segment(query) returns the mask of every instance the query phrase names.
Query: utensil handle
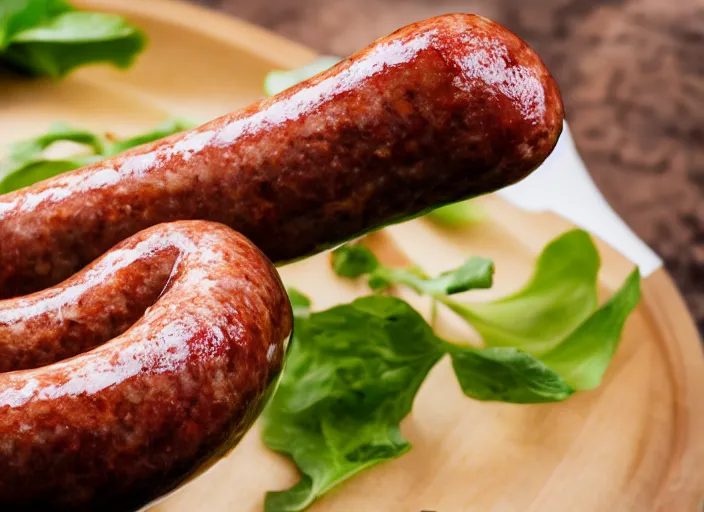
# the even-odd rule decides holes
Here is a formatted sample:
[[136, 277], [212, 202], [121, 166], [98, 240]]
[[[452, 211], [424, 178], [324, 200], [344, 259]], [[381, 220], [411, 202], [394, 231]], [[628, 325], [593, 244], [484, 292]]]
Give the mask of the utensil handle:
[[581, 228], [594, 234], [613, 247], [638, 266], [642, 275], [646, 277], [663, 265], [659, 256], [638, 237], [612, 208], [595, 185], [577, 151], [566, 122], [563, 133], [554, 151], [544, 164], [526, 179], [497, 193], [502, 197], [520, 208], [531, 211], [550, 211], [567, 219]]

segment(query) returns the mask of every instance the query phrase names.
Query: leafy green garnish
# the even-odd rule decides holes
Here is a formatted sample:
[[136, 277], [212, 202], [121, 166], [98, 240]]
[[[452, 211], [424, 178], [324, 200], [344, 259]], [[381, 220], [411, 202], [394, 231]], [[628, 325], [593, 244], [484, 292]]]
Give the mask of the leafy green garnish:
[[310, 314], [311, 303], [310, 299], [295, 288], [287, 288], [287, 292], [292, 308], [293, 315], [295, 319], [307, 318]]
[[436, 277], [432, 278], [416, 267], [411, 267], [404, 269], [389, 268], [380, 266], [372, 275], [369, 282], [370, 287], [377, 290], [382, 288], [400, 284], [408, 286], [418, 293], [434, 297], [456, 294], [475, 289], [486, 289], [492, 286], [494, 267], [492, 261], [481, 257], [470, 257], [461, 266], [453, 270], [442, 273]]
[[[625, 321], [637, 304], [640, 294], [638, 269], [634, 270], [621, 287], [603, 306], [597, 308], [597, 277], [600, 264], [597, 250], [588, 234], [580, 230], [573, 230], [560, 236], [545, 247], [538, 259], [533, 276], [521, 290], [504, 298], [488, 302], [459, 302], [447, 296], [456, 288], [451, 286], [437, 287], [427, 285], [450, 275], [449, 283], [457, 281], [469, 286], [459, 286], [460, 291], [479, 287], [465, 277], [482, 276], [471, 269], [490, 269], [490, 261], [480, 259], [473, 265], [471, 260], [455, 270], [430, 280], [417, 266], [403, 269], [385, 267], [378, 262], [370, 271], [357, 273], [356, 277], [368, 275], [371, 289], [379, 289], [382, 282], [384, 286], [405, 285], [420, 294], [429, 295], [459, 315], [478, 331], [486, 346], [482, 355], [486, 360], [489, 355], [496, 364], [510, 365], [523, 376], [529, 367], [552, 381], [550, 388], [559, 391], [546, 394], [551, 400], [564, 395], [569, 388], [576, 390], [592, 389], [598, 386], [617, 347]], [[459, 366], [470, 368], [477, 364], [474, 355], [453, 357], [456, 372]], [[369, 250], [358, 244], [354, 249], [340, 248], [334, 252], [342, 254], [352, 250], [360, 254]], [[346, 277], [344, 259], [334, 268], [339, 275]], [[480, 393], [466, 393], [479, 399], [486, 395]], [[516, 398], [500, 398], [511, 402]], [[527, 396], [535, 398], [532, 390]]]
[[520, 291], [498, 300], [484, 303], [470, 303], [466, 304], [446, 303], [450, 307], [478, 330], [487, 346], [517, 347], [534, 354], [540, 354], [558, 344], [595, 311], [597, 304], [597, 278], [600, 262], [598, 253], [588, 234], [579, 229], [564, 234], [546, 246], [538, 258], [532, 278]]
[[463, 292], [473, 289], [491, 288], [494, 269], [492, 261], [485, 258], [471, 257], [461, 266], [451, 271], [445, 272], [434, 278], [430, 277], [417, 267], [401, 268], [392, 268], [381, 265], [375, 255], [367, 248], [359, 244], [348, 244], [340, 247], [332, 252], [332, 266], [337, 275], [342, 277], [353, 278], [368, 274], [368, 284], [374, 290], [380, 290], [401, 284], [410, 287], [418, 293], [432, 296], [449, 295]]
[[108, 62], [122, 68], [130, 66], [137, 54], [143, 50], [146, 40], [144, 34], [121, 17], [113, 14], [77, 11], [63, 0], [4, 0], [0, 10], [0, 62], [24, 73], [36, 76], [44, 75], [55, 78], [62, 77], [75, 68], [89, 63]]
[[49, 20], [53, 17], [72, 9], [67, 2], [63, 0], [3, 0], [0, 9], [0, 48], [6, 47], [15, 35]]
[[410, 413], [416, 394], [430, 370], [446, 353], [450, 353], [462, 390], [469, 396], [485, 400], [500, 400], [519, 403], [531, 403], [561, 400], [573, 392], [558, 376], [525, 353], [501, 348], [477, 349], [450, 344], [436, 337], [431, 328], [411, 306], [398, 298], [380, 295], [366, 297], [317, 313], [309, 313], [310, 300], [295, 290], [289, 290], [295, 317], [294, 335], [279, 388], [263, 415], [263, 440], [269, 448], [289, 456], [302, 472], [301, 480], [288, 490], [267, 493], [265, 505], [266, 512], [297, 511], [305, 509], [326, 492], [363, 470], [406, 453], [411, 447], [400, 431], [400, 422]]
[[[296, 316], [294, 333], [280, 387], [263, 415], [263, 440], [268, 447], [291, 457], [303, 475], [299, 483], [287, 490], [268, 493], [265, 504], [266, 512], [297, 511], [307, 508], [313, 501], [333, 487], [364, 469], [401, 455], [410, 449], [410, 443], [401, 435], [399, 423], [410, 412], [416, 393], [429, 371], [444, 353], [442, 344], [424, 320], [411, 306], [397, 298], [385, 296], [370, 296], [308, 316]], [[294, 303], [301, 303], [301, 293], [294, 292]]]
[[[149, 132], [125, 139], [117, 140], [99, 135], [88, 130], [72, 127], [63, 123], [54, 123], [45, 134], [12, 144], [9, 149], [9, 157], [0, 164], [0, 194], [10, 192], [30, 185], [37, 182], [100, 160], [136, 146], [191, 128], [194, 124], [181, 118], [164, 122]], [[86, 146], [87, 153], [72, 157], [60, 159], [47, 159], [43, 153], [56, 142], [71, 142]]]
[[484, 340], [486, 348], [477, 350], [462, 348], [460, 352], [449, 350], [457, 376], [466, 394], [474, 398], [518, 402], [530, 402], [562, 400], [577, 390], [592, 389], [599, 385], [618, 344], [625, 321], [638, 302], [639, 294], [639, 278], [637, 269], [630, 275], [620, 290], [601, 308], [597, 308], [597, 276], [600, 263], [597, 251], [588, 234], [578, 229], [564, 234], [546, 246], [538, 259], [533, 276], [521, 290], [501, 299], [488, 302], [459, 302], [448, 296], [454, 293], [491, 286], [492, 262], [482, 258], [471, 258], [457, 269], [432, 278], [417, 267], [393, 268], [382, 265], [370, 250], [359, 244], [342, 246], [333, 252], [332, 260], [334, 272], [343, 277], [367, 276], [370, 288], [378, 290], [401, 285], [409, 287], [417, 293], [432, 297], [458, 314], [477, 330]]
[[36, 158], [40, 153], [56, 142], [67, 141], [89, 146], [95, 153], [104, 153], [104, 142], [94, 133], [85, 129], [75, 128], [61, 122], [58, 122], [51, 125], [46, 133], [34, 138], [18, 142], [11, 146], [9, 158], [16, 161], [29, 161]]
[[288, 70], [275, 70], [268, 73], [264, 81], [264, 90], [265, 94], [272, 96], [289, 88], [328, 69], [338, 63], [341, 59], [337, 57], [327, 56], [322, 56], [299, 68]]
[[332, 266], [336, 274], [342, 277], [355, 278], [365, 274], [372, 274], [380, 265], [379, 261], [371, 251], [362, 245], [356, 244], [347, 244], [341, 246], [332, 252]]
[[[0, 194], [7, 193], [30, 185], [34, 183], [63, 173], [80, 167], [90, 162], [88, 158], [83, 158], [56, 160], [50, 160], [40, 159], [31, 161], [9, 170], [0, 176]], [[0, 172], [2, 172], [4, 166], [0, 166]]]
[[625, 323], [630, 313], [634, 310], [640, 299], [640, 278], [638, 270], [634, 270], [615, 294], [563, 341], [551, 350], [541, 356], [542, 361], [561, 375], [574, 389], [589, 390], [598, 387], [618, 346]]
[[451, 227], [459, 227], [483, 221], [486, 217], [486, 214], [482, 208], [476, 201], [466, 200], [438, 208], [426, 214], [426, 218], [440, 225]]
[[183, 118], [176, 118], [167, 120], [149, 131], [123, 140], [115, 140], [110, 143], [105, 150], [106, 156], [111, 156], [140, 145], [155, 141], [160, 139], [195, 127], [195, 123]]
[[450, 352], [454, 370], [464, 394], [477, 400], [498, 401], [513, 403], [536, 403], [561, 401], [569, 397], [574, 391], [559, 374], [531, 355], [516, 348], [506, 347], [475, 349], [457, 347]]
[[565, 234], [547, 246], [539, 258], [535, 272], [529, 283], [520, 291], [508, 297], [487, 303], [459, 303], [451, 299], [438, 299], [461, 316], [477, 330], [488, 347], [517, 348], [530, 354], [557, 373], [575, 390], [588, 390], [598, 387], [617, 348], [625, 322], [640, 300], [640, 276], [637, 268], [632, 272], [612, 297], [602, 307], [597, 307], [597, 276], [599, 264], [596, 249], [586, 233], [576, 230]]
[[[266, 512], [302, 511], [330, 489], [369, 467], [400, 456], [411, 448], [400, 432], [400, 421], [410, 413], [415, 396], [430, 370], [447, 353], [463, 393], [473, 399], [524, 404], [563, 401], [577, 391], [597, 387], [617, 347], [625, 321], [639, 300], [639, 277], [636, 270], [603, 306], [597, 309], [596, 292], [598, 256], [590, 237], [580, 230], [564, 234], [548, 245], [538, 259], [533, 277], [522, 290], [503, 299], [485, 303], [461, 303], [449, 297], [454, 293], [492, 286], [493, 262], [475, 256], [454, 270], [432, 278], [416, 267], [392, 268], [384, 266], [369, 249], [359, 244], [345, 245], [332, 252], [332, 266], [338, 275], [349, 278], [366, 276], [373, 290], [402, 285], [429, 296], [460, 314], [482, 334], [488, 333], [484, 349], [443, 341], [411, 306], [398, 298], [377, 294], [321, 312], [310, 314], [310, 301], [298, 291], [289, 290], [295, 317], [294, 335], [280, 387], [264, 414], [263, 440], [268, 447], [289, 456], [301, 471], [301, 480], [288, 490], [267, 493]], [[522, 325], [526, 332], [523, 337], [514, 324]]]

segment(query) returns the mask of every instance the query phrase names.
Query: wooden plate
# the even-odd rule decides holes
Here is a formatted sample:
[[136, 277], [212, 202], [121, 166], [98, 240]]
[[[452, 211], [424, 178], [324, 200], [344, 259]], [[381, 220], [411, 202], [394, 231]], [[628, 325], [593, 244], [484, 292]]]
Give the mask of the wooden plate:
[[[698, 335], [683, 302], [666, 273], [660, 269], [643, 282], [643, 301], [629, 320], [621, 346], [602, 386], [597, 391], [579, 394], [565, 403], [527, 406], [476, 402], [462, 396], [447, 364], [439, 364], [421, 390], [412, 413], [401, 427], [414, 446], [409, 454], [360, 475], [312, 507], [316, 511], [557, 511], [696, 510], [704, 496], [704, 360]], [[3, 148], [11, 140], [41, 132], [55, 119], [125, 135], [147, 128], [173, 114], [203, 121], [260, 99], [262, 79], [270, 69], [301, 65], [315, 57], [311, 51], [239, 21], [187, 5], [161, 0], [80, 0], [82, 6], [124, 14], [150, 35], [149, 49], [128, 73], [101, 66], [83, 69], [59, 84], [42, 81], [0, 81], [0, 138]], [[375, 234], [372, 241], [385, 258], [417, 262], [433, 273], [460, 263], [468, 253], [493, 257], [497, 265], [496, 287], [484, 295], [500, 295], [523, 284], [542, 245], [571, 226], [553, 215], [525, 213], [492, 196], [480, 200], [490, 216], [486, 222], [460, 231], [446, 232], [418, 219]], [[229, 456], [151, 510], [161, 512], [218, 511], [261, 511], [265, 491], [286, 488], [298, 479], [294, 468], [284, 459], [264, 449], [256, 427]], [[286, 282], [312, 295], [318, 309], [364, 294], [364, 288], [339, 281], [331, 273], [324, 254], [280, 270]], [[633, 265], [601, 243], [602, 266], [601, 282], [605, 296], [618, 286]]]

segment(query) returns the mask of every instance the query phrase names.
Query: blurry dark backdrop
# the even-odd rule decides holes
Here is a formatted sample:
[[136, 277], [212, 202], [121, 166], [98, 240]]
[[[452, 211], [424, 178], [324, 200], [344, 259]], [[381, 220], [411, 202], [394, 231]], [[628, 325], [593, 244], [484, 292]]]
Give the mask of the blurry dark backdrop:
[[560, 85], [567, 108], [567, 116], [580, 151], [599, 187], [618, 212], [666, 261], [698, 321], [701, 332], [704, 327], [704, 0], [298, 0], [191, 0], [250, 21], [324, 53], [345, 56], [401, 26], [434, 15], [450, 12], [474, 12], [501, 22], [528, 41], [544, 59]]

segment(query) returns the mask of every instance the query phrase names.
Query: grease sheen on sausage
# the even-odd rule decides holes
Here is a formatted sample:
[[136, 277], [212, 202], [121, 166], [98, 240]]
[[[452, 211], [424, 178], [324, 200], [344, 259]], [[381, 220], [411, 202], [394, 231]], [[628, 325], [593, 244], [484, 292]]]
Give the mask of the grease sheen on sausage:
[[[10, 360], [19, 367], [63, 357], [63, 341], [77, 337], [67, 325], [90, 323], [92, 314], [99, 314], [91, 340], [105, 341], [135, 317], [134, 307], [120, 306], [135, 299], [143, 307], [155, 300], [137, 322], [108, 343], [76, 357], [42, 367], [0, 374], [0, 511], [47, 510], [131, 511], [175, 486], [233, 446], [256, 418], [270, 385], [279, 374], [286, 343], [293, 325], [288, 297], [274, 267], [249, 241], [224, 225], [201, 221], [184, 221], [151, 227], [123, 242], [60, 286], [25, 297], [0, 302], [0, 352], [24, 355]], [[48, 353], [42, 332], [55, 329], [56, 353]]]
[[0, 197], [0, 293], [5, 297], [31, 292], [61, 281], [123, 239], [149, 226], [178, 219], [204, 219], [224, 223], [249, 237], [274, 263], [294, 260], [392, 222], [419, 214], [430, 208], [496, 190], [526, 176], [543, 162], [555, 145], [562, 128], [563, 108], [557, 86], [538, 56], [518, 36], [479, 15], [445, 15], [411, 25], [380, 40], [326, 72], [280, 94], [196, 128], [13, 193]]

